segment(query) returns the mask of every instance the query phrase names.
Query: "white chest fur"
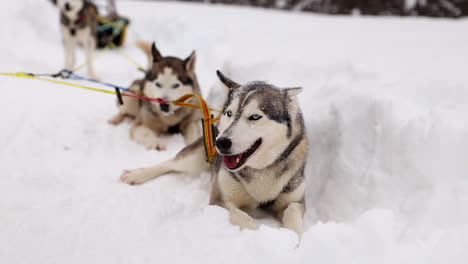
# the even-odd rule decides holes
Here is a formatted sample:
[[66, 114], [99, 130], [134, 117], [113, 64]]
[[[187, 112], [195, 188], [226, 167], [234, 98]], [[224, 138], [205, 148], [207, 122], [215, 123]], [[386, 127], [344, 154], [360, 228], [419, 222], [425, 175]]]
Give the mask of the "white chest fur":
[[259, 170], [259, 172], [252, 175], [249, 181], [245, 180], [241, 178], [240, 180], [248, 193], [257, 201], [261, 203], [273, 200], [275, 200], [292, 177], [293, 175], [291, 170], [280, 176], [276, 175], [272, 175], [270, 171], [266, 170]]
[[219, 186], [225, 200], [232, 202], [238, 206], [256, 207], [262, 203], [274, 200], [280, 195], [284, 187], [294, 175], [295, 169], [289, 170], [280, 176], [274, 175], [270, 170], [259, 170], [249, 175], [250, 179], [248, 180], [238, 177], [239, 180], [234, 179], [232, 174], [223, 169], [221, 169], [219, 173]]
[[64, 26], [62, 26], [62, 34], [66, 45], [69, 44], [84, 46], [88, 44], [89, 42], [93, 40], [91, 32], [91, 28], [87, 27], [79, 29], [75, 29], [75, 34], [72, 34], [71, 30], [68, 28]]

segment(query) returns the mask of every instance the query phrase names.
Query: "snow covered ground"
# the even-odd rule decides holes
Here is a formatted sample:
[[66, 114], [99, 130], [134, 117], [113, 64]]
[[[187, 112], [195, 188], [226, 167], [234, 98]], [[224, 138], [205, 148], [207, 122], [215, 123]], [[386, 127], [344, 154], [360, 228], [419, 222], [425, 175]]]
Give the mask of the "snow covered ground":
[[[172, 3], [118, 2], [120, 12], [132, 18], [132, 28], [125, 51], [145, 63], [145, 57], [131, 42], [137, 36], [156, 41], [162, 53], [186, 57], [194, 48], [198, 53], [198, 74], [205, 96], [212, 88], [221, 91], [214, 70], [224, 68], [237, 81], [266, 80], [283, 87], [303, 86], [301, 101], [307, 124], [310, 147], [307, 171], [307, 196], [306, 231], [299, 246], [297, 236], [268, 218], [258, 231], [241, 230], [229, 224], [227, 212], [220, 208], [207, 206], [209, 197], [209, 176], [165, 176], [139, 187], [123, 185], [118, 180], [121, 170], [151, 165], [172, 157], [183, 145], [181, 136], [166, 137], [168, 150], [164, 152], [149, 151], [129, 140], [130, 122], [114, 128], [106, 122], [116, 110], [114, 96], [32, 80], [0, 77], [1, 96], [0, 163], [0, 263], [444, 263], [466, 263], [468, 256], [468, 45], [468, 20], [418, 19], [352, 17], [332, 17], [243, 8]], [[29, 0], [15, 1], [1, 0], [0, 21], [0, 71], [57, 72], [62, 66], [63, 55], [59, 31], [57, 11], [46, 1]], [[142, 75], [116, 52], [108, 52], [96, 61], [96, 71], [102, 80], [125, 85]]]

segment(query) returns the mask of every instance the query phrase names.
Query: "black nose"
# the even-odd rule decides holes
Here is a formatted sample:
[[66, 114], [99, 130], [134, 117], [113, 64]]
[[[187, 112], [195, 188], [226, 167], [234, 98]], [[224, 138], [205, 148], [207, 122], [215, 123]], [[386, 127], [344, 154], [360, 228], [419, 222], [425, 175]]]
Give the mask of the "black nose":
[[160, 107], [161, 111], [166, 112], [166, 113], [169, 112], [169, 108], [170, 108], [169, 104], [160, 104]]
[[218, 138], [215, 143], [217, 148], [219, 149], [221, 153], [228, 153], [232, 145], [232, 141], [229, 138], [223, 137], [219, 138]]
[[65, 9], [66, 11], [70, 11], [71, 9], [71, 5], [68, 3], [65, 4]]

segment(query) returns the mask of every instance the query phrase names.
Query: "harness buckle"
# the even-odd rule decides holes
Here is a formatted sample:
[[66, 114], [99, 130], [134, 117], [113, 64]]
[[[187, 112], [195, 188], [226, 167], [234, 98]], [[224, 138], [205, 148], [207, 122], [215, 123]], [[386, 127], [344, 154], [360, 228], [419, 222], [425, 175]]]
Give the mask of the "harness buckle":
[[60, 77], [64, 79], [69, 79], [73, 73], [74, 72], [64, 69], [63, 69], [57, 73], [51, 76], [54, 77]]

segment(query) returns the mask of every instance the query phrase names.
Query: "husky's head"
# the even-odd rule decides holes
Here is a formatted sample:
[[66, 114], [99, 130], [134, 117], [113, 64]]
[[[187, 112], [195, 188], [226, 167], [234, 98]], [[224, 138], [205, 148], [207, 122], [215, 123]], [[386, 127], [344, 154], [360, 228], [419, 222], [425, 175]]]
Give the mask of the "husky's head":
[[280, 89], [270, 84], [263, 82], [253, 82], [242, 85], [237, 84], [218, 71], [219, 79], [229, 88], [228, 98], [224, 106], [222, 115], [218, 124], [219, 134], [216, 140], [216, 144], [218, 151], [223, 157], [224, 164], [228, 170], [235, 171], [247, 166], [256, 169], [261, 169], [273, 164], [290, 143], [294, 132], [297, 128], [293, 127], [298, 117], [301, 121], [299, 105], [296, 95], [301, 92], [303, 88], [292, 88]]
[[62, 13], [68, 16], [73, 16], [83, 9], [85, 0], [52, 0], [54, 4], [56, 4]]
[[[146, 96], [154, 98], [162, 98], [167, 101], [172, 101], [177, 99], [186, 94], [194, 92], [194, 86], [196, 81], [195, 76], [195, 69], [196, 55], [194, 51], [190, 56], [183, 60], [173, 57], [163, 57], [153, 42], [151, 50], [153, 62], [151, 67], [146, 76], [146, 81], [144, 91]], [[170, 104], [160, 104], [158, 108], [157, 108], [159, 112], [165, 115], [173, 114], [173, 112], [181, 107]]]

